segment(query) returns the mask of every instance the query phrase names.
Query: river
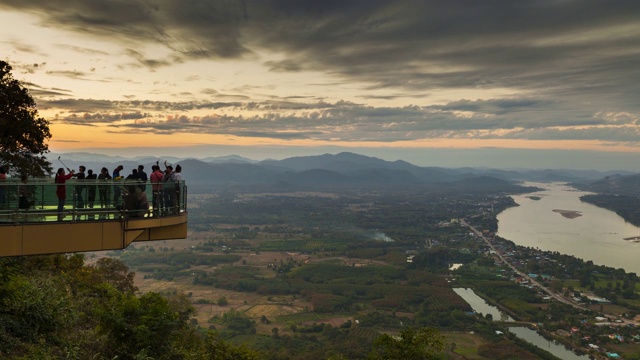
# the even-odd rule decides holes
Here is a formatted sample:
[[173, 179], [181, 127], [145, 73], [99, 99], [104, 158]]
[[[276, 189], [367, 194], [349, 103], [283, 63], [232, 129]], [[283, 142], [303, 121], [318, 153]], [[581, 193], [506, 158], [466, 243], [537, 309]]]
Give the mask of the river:
[[525, 327], [509, 327], [509, 331], [513, 333], [520, 338], [523, 339], [540, 348], [547, 351], [557, 357], [564, 360], [585, 360], [590, 358], [586, 355], [578, 355], [557, 341], [552, 340], [548, 340], [535, 331]]
[[454, 288], [453, 291], [463, 298], [471, 307], [475, 312], [485, 316], [488, 314], [491, 314], [493, 320], [500, 321], [512, 321], [514, 320], [505, 313], [501, 311], [496, 307], [488, 304], [485, 300], [476, 294], [472, 289], [466, 288]]
[[[636, 261], [640, 253], [640, 244], [623, 239], [640, 236], [640, 228], [626, 222], [614, 212], [580, 201], [579, 197], [588, 193], [579, 191], [563, 183], [536, 183], [528, 182], [524, 185], [540, 187], [546, 190], [534, 193], [511, 195], [519, 206], [510, 208], [498, 214], [498, 236], [512, 241], [516, 244], [575, 256], [584, 260], [590, 260], [599, 265], [604, 265], [640, 274], [640, 262]], [[569, 211], [564, 213], [558, 210]], [[572, 214], [581, 216], [573, 217]]]
[[[548, 340], [534, 330], [524, 327], [517, 327], [513, 326], [508, 329], [518, 337], [542, 349], [547, 351], [557, 357], [564, 360], [586, 360], [590, 358], [585, 355], [578, 355], [573, 352], [562, 344], [552, 340]], [[475, 293], [472, 289], [464, 288], [454, 288], [453, 290], [467, 302], [471, 306], [474, 311], [483, 315], [492, 314], [494, 320], [513, 321], [510, 317], [503, 313], [496, 307], [489, 304]]]

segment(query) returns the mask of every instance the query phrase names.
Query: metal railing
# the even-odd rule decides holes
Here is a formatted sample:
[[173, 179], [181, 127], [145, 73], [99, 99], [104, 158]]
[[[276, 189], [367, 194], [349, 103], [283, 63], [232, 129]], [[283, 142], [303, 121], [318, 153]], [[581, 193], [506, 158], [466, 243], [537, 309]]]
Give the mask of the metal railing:
[[[139, 218], [175, 216], [187, 211], [187, 187], [184, 181], [156, 183], [135, 181], [68, 180], [65, 184], [54, 183], [52, 178], [36, 179], [31, 178], [25, 183], [11, 179], [0, 183], [0, 224], [32, 223], [62, 221], [101, 221]], [[66, 194], [63, 202], [57, 195]]]

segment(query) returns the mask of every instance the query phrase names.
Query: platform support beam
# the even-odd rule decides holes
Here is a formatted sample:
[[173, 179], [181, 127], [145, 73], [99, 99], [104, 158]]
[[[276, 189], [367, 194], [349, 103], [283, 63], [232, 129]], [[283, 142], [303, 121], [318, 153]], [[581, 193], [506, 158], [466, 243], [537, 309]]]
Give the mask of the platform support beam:
[[9, 256], [48, 254], [125, 249], [133, 242], [144, 241], [183, 239], [187, 238], [187, 213], [159, 218], [148, 218], [128, 220], [89, 221], [41, 223], [29, 223], [0, 225], [0, 257]]

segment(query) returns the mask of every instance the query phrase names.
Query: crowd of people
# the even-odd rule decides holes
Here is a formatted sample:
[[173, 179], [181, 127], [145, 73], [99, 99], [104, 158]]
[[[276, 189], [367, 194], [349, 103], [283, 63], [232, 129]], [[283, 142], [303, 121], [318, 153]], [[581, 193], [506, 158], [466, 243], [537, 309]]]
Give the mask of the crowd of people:
[[[59, 168], [54, 177], [58, 202], [58, 219], [63, 220], [65, 216], [64, 212], [67, 199], [67, 181], [75, 178], [73, 193], [75, 209], [93, 209], [96, 205], [100, 208], [113, 208], [124, 211], [127, 217], [155, 217], [176, 214], [180, 213], [182, 170], [180, 165], [173, 166], [165, 161], [163, 171], [157, 161], [151, 168], [151, 174], [147, 175], [144, 165], [140, 165], [132, 170], [130, 174], [125, 177], [123, 164], [118, 166], [110, 173], [106, 167], [102, 167], [98, 174], [82, 165], [78, 167], [78, 171], [63, 168]], [[96, 214], [103, 219], [106, 214], [98, 211], [94, 213], [90, 212], [76, 212], [77, 217], [85, 216], [89, 219], [95, 219]], [[151, 199], [148, 193], [151, 189]]]
[[[177, 214], [181, 212], [182, 195], [182, 169], [180, 165], [173, 166], [165, 161], [163, 171], [158, 161], [151, 166], [151, 172], [148, 176], [143, 165], [139, 165], [125, 176], [123, 165], [119, 165], [111, 172], [103, 166], [98, 174], [82, 165], [76, 171], [65, 167], [58, 168], [53, 180], [56, 186], [58, 221], [65, 218], [65, 205], [68, 209], [68, 199], [73, 202], [73, 208], [86, 210], [74, 212], [77, 220], [84, 216], [88, 219], [105, 218], [110, 209], [121, 210], [128, 217], [156, 217]], [[36, 184], [29, 183], [29, 177], [25, 175], [20, 176], [20, 182], [11, 186], [8, 181], [8, 167], [0, 164], [0, 210], [17, 209], [26, 214], [35, 204]], [[66, 182], [75, 179], [70, 187]], [[89, 211], [95, 207], [97, 211]]]

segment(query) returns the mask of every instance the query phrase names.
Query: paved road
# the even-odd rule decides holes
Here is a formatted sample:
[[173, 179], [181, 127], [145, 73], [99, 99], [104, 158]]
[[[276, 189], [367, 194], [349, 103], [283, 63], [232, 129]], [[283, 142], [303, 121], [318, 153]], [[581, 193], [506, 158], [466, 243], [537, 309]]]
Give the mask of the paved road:
[[[543, 286], [531, 277], [519, 270], [504, 258], [500, 252], [498, 252], [490, 240], [474, 227], [461, 219], [461, 224], [466, 226], [478, 236], [484, 240], [485, 242], [501, 261], [512, 269], [515, 273], [524, 278], [550, 296], [561, 302], [582, 310], [590, 310], [558, 294]], [[632, 320], [621, 318], [615, 315], [609, 314], [604, 314], [604, 317], [620, 319], [624, 322], [616, 324], [617, 326], [631, 324], [639, 327], [640, 322]], [[607, 358], [598, 353], [597, 358], [602, 359]], [[584, 348], [582, 349], [588, 352], [591, 349]]]
[[561, 295], [554, 292], [542, 285], [534, 279], [528, 275], [519, 270], [504, 258], [502, 254], [498, 251], [496, 249], [489, 239], [486, 237], [478, 230], [474, 227], [463, 220], [461, 220], [461, 224], [468, 227], [470, 229], [478, 236], [484, 240], [485, 242], [501, 261], [509, 267], [516, 273], [527, 280], [532, 284], [537, 287], [542, 291], [546, 293], [551, 297], [561, 302], [582, 310], [589, 310], [589, 309], [579, 305]]
[[[489, 239], [483, 235], [480, 231], [465, 221], [461, 219], [461, 224], [466, 226], [478, 236], [484, 240], [485, 242], [501, 261], [509, 267], [520, 276], [524, 278], [550, 296], [559, 301], [578, 309], [587, 311], [591, 310], [574, 302], [574, 301], [552, 291], [541, 284], [526, 274], [519, 270], [504, 258], [502, 254], [496, 250], [496, 249]], [[603, 314], [603, 316], [613, 319], [618, 319], [622, 320], [622, 323], [617, 323], [618, 326], [623, 325], [631, 324], [636, 326], [640, 326], [640, 322], [619, 317], [619, 316], [611, 314]]]

